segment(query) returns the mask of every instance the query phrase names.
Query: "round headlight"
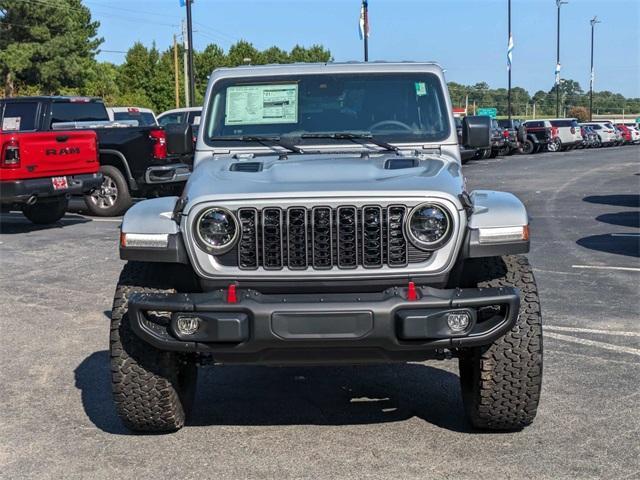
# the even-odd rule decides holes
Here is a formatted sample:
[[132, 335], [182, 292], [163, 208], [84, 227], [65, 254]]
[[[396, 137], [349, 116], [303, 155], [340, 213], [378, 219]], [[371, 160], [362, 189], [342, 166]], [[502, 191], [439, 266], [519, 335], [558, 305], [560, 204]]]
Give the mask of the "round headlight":
[[449, 215], [442, 207], [432, 204], [423, 204], [414, 208], [409, 216], [405, 225], [407, 234], [412, 243], [417, 247], [421, 249], [431, 249], [443, 243], [448, 239], [451, 228], [451, 223]]
[[221, 254], [226, 252], [232, 248], [235, 244], [239, 234], [239, 230], [237, 222], [233, 214], [227, 210], [222, 208], [217, 207], [205, 210], [199, 216], [195, 224], [195, 236], [201, 247], [213, 254]]

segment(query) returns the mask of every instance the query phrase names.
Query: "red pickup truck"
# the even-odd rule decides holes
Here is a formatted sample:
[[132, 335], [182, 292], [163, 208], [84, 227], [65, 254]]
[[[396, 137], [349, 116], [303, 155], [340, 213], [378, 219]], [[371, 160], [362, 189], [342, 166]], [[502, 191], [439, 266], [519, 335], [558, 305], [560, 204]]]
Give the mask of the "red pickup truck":
[[96, 132], [90, 131], [18, 132], [0, 130], [0, 203], [3, 209], [19, 207], [28, 219], [37, 224], [47, 224], [56, 222], [66, 213], [68, 199], [71, 194], [85, 194], [101, 186], [102, 178], [99, 161]]

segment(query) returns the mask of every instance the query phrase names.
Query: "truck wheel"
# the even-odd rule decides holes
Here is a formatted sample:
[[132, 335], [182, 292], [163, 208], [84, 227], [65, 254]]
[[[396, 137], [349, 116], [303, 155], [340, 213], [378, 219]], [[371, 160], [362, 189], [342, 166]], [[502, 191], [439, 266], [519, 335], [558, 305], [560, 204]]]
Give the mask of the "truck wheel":
[[113, 166], [107, 165], [99, 167], [103, 177], [103, 182], [101, 186], [85, 196], [85, 202], [90, 213], [96, 216], [118, 216], [125, 212], [131, 205], [132, 201], [126, 179], [119, 169]]
[[530, 424], [536, 415], [542, 381], [543, 351], [541, 313], [536, 283], [528, 260], [522, 256], [506, 256], [470, 260], [464, 268], [477, 287], [515, 287], [519, 289], [521, 302], [517, 324], [502, 337], [489, 346], [467, 349], [462, 352], [459, 360], [460, 378], [464, 406], [469, 419], [474, 428], [496, 430], [518, 430]]
[[554, 138], [552, 141], [547, 144], [547, 150], [550, 152], [557, 152], [561, 151], [563, 147], [562, 144], [561, 140], [558, 138]]
[[489, 154], [489, 158], [491, 158], [492, 159], [497, 157], [498, 155], [498, 149], [496, 148], [492, 148]]
[[129, 262], [124, 267], [119, 280], [113, 303], [110, 336], [110, 352], [113, 396], [117, 412], [126, 427], [134, 431], [147, 432], [171, 432], [182, 428], [189, 413], [194, 396], [197, 379], [197, 369], [195, 363], [177, 353], [158, 350], [142, 340], [131, 330], [127, 310], [128, 297], [133, 293], [172, 293], [176, 291], [167, 279], [168, 276], [158, 264], [135, 262]]
[[525, 154], [530, 154], [534, 153], [534, 145], [532, 141], [527, 139], [524, 143], [522, 149], [522, 153]]
[[35, 204], [29, 205], [25, 204], [22, 208], [23, 213], [33, 224], [43, 225], [55, 223], [65, 215], [68, 205], [68, 199], [64, 196], [59, 196], [57, 197], [46, 198], [37, 200]]

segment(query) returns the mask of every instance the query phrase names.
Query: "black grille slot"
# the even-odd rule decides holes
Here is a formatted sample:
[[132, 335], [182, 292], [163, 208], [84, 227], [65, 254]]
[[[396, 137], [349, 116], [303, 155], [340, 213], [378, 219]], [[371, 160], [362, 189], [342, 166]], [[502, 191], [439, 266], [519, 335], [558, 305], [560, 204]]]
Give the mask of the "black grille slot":
[[363, 208], [362, 219], [362, 236], [363, 266], [368, 267], [381, 267], [383, 263], [383, 246], [382, 209], [377, 206], [368, 206]]
[[254, 209], [240, 209], [238, 213], [241, 229], [241, 236], [238, 247], [238, 256], [239, 266], [244, 269], [256, 269], [258, 265], [258, 212]]
[[304, 208], [299, 208], [290, 208], [287, 212], [287, 224], [288, 266], [292, 269], [305, 269], [307, 266], [307, 210]]
[[312, 263], [314, 268], [321, 269], [326, 269], [331, 268], [333, 262], [332, 259], [333, 227], [332, 210], [328, 207], [314, 207], [312, 211], [312, 253], [313, 259]]
[[265, 208], [262, 213], [263, 268], [268, 269], [280, 269], [283, 265], [283, 260], [282, 256], [283, 252], [282, 211], [280, 208]]
[[403, 223], [406, 212], [406, 207], [402, 206], [390, 206], [387, 210], [387, 241], [388, 257], [387, 262], [390, 267], [398, 267], [405, 266], [408, 260], [407, 255], [407, 243], [403, 231]]
[[356, 268], [358, 263], [357, 213], [356, 207], [347, 206], [337, 208], [337, 260], [339, 268]]

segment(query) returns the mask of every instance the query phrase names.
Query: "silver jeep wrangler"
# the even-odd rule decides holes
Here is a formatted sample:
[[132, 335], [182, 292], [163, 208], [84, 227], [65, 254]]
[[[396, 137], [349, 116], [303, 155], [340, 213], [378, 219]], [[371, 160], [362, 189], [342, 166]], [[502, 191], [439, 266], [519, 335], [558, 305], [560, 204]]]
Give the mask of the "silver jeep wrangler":
[[[215, 70], [210, 78], [195, 153], [189, 126], [167, 127], [167, 147], [177, 154], [194, 154], [194, 170], [181, 196], [141, 201], [128, 211], [121, 226], [120, 256], [126, 260], [115, 294], [110, 339], [112, 382], [116, 408], [125, 425], [135, 431], [173, 431], [184, 426], [195, 392], [197, 366], [205, 364], [312, 365], [421, 361], [457, 357], [463, 401], [470, 424], [479, 429], [518, 430], [531, 423], [536, 414], [542, 378], [542, 325], [537, 288], [529, 263], [522, 254], [529, 251], [528, 213], [513, 194], [491, 191], [467, 191], [461, 167], [458, 138], [443, 72], [439, 65], [420, 63], [352, 63], [279, 65]], [[471, 149], [488, 147], [490, 126], [486, 117], [467, 117], [463, 122], [462, 143]]]

